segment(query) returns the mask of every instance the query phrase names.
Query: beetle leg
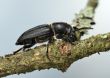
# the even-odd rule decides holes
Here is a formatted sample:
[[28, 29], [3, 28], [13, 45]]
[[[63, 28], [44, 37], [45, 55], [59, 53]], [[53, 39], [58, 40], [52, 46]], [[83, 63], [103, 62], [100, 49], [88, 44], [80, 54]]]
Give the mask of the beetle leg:
[[13, 52], [14, 55], [19, 52], [19, 51], [23, 49], [23, 47], [21, 47], [21, 48]]
[[29, 45], [25, 45], [16, 51], [12, 53], [15, 54], [17, 53], [21, 50], [26, 51], [26, 49], [31, 47], [35, 44], [27, 44]]
[[48, 53], [49, 44], [48, 42], [47, 47], [46, 55], [49, 60], [50, 61], [51, 61], [49, 57], [49, 51]]
[[75, 44], [71, 41], [73, 40], [68, 39], [69, 42], [73, 45]]
[[72, 41], [68, 38], [67, 37], [68, 42], [72, 44], [73, 45]]
[[48, 42], [47, 47], [46, 55], [49, 60], [50, 62], [51, 60], [49, 56], [49, 44], [52, 43], [53, 39], [54, 38], [50, 38]]
[[26, 49], [30, 50], [28, 49], [34, 45], [36, 44], [34, 43], [32, 44], [24, 45], [23, 47], [23, 51], [28, 51]]

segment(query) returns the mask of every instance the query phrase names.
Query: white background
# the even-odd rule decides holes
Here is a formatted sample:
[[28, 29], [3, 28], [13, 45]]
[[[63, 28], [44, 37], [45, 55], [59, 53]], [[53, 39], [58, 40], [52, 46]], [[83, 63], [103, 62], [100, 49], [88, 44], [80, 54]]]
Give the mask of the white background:
[[[38, 0], [0, 0], [0, 56], [2, 56], [6, 54], [11, 53], [20, 47], [22, 46], [15, 46], [15, 43], [18, 37], [26, 30], [35, 26], [46, 23], [50, 23], [58, 21], [62, 21], [70, 23], [74, 17], [75, 13], [77, 13], [82, 9], [83, 9], [86, 4], [87, 0]], [[55, 69], [46, 70], [38, 71], [34, 71], [30, 73], [24, 74], [7, 76], [6, 78], [48, 78], [110, 78], [110, 53], [108, 52], [106, 53], [101, 53], [101, 55], [95, 54], [89, 57], [87, 57], [78, 61], [77, 61], [71, 65], [65, 73], [62, 73], [62, 72]], [[86, 37], [97, 34], [102, 33], [110, 32], [110, 8], [110, 1], [108, 0], [99, 0], [100, 2], [100, 4], [96, 11], [95, 17], [96, 25], [94, 26], [94, 30], [91, 31], [90, 30], [88, 35], [86, 35]]]

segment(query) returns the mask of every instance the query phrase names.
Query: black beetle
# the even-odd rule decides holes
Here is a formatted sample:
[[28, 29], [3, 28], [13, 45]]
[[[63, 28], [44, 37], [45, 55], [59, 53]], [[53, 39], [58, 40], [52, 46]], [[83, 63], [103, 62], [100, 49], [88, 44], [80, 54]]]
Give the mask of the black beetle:
[[[61, 39], [67, 42], [70, 42], [72, 44], [73, 41], [74, 43], [77, 39], [75, 32], [78, 30], [81, 30], [75, 27], [72, 27], [72, 26], [66, 23], [62, 22], [56, 22], [54, 23], [53, 23], [49, 25], [50, 24], [45, 24], [37, 26], [26, 31], [20, 36], [16, 43], [16, 45], [24, 45], [23, 47], [18, 50], [13, 53], [15, 53], [21, 50], [21, 49], [26, 50], [24, 49], [29, 48], [31, 47], [37, 43], [42, 43], [48, 41], [47, 49], [47, 53], [46, 53], [48, 56], [48, 47], [49, 43], [51, 43], [53, 39]], [[90, 28], [81, 28], [84, 29], [92, 29]]]

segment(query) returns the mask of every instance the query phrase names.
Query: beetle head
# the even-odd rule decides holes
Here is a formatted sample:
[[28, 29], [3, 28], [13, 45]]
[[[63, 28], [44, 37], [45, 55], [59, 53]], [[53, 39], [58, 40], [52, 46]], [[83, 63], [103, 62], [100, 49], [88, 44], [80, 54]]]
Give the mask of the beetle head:
[[71, 27], [67, 30], [67, 34], [64, 35], [62, 39], [65, 41], [72, 43], [73, 42], [77, 40], [75, 33], [75, 30], [70, 26]]

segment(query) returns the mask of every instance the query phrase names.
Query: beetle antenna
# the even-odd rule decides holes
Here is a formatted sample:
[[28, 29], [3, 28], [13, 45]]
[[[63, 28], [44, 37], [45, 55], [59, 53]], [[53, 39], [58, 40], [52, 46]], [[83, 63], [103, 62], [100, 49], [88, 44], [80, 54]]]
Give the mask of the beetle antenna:
[[76, 31], [79, 31], [85, 29], [94, 29], [90, 27], [85, 27], [81, 28], [73, 27]]
[[77, 30], [89, 29], [94, 29], [90, 27], [82, 27], [84, 28], [80, 28]]

